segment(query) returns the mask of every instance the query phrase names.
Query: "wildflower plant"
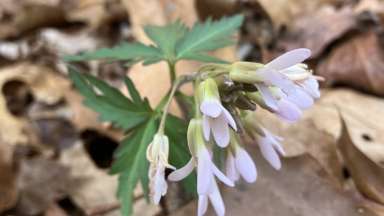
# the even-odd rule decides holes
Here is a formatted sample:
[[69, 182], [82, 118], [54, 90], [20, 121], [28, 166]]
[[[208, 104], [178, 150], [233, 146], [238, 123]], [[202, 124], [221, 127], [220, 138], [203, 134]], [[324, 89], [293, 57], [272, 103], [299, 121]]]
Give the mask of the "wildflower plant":
[[[273, 113], [283, 120], [293, 122], [299, 119], [303, 110], [309, 108], [320, 95], [317, 79], [303, 62], [310, 56], [310, 50], [303, 48], [290, 51], [266, 64], [247, 62], [229, 62], [210, 56], [207, 52], [228, 46], [233, 44], [232, 36], [242, 24], [243, 17], [239, 15], [215, 21], [209, 20], [204, 23], [197, 23], [190, 29], [178, 21], [162, 27], [148, 25], [144, 28], [148, 37], [153, 41], [153, 45], [147, 45], [139, 42], [131, 43], [123, 43], [114, 48], [97, 50], [93, 52], [66, 57], [67, 61], [80, 61], [97, 59], [118, 60], [131, 64], [141, 62], [146, 66], [161, 61], [167, 62], [172, 85], [160, 103], [153, 107], [139, 93], [130, 79], [125, 77], [125, 83], [129, 93], [128, 98], [118, 90], [93, 76], [78, 72], [74, 66], [69, 67], [71, 79], [85, 99], [84, 103], [100, 114], [101, 120], [111, 122], [127, 132], [115, 154], [115, 160], [110, 172], [119, 175], [118, 197], [121, 199], [123, 215], [131, 215], [134, 189], [140, 182], [147, 199], [158, 205], [161, 197], [167, 195], [167, 181], [183, 181], [186, 190], [198, 195], [198, 215], [205, 215], [209, 201], [218, 215], [225, 215], [225, 209], [217, 181], [231, 187], [241, 178], [250, 183], [257, 181], [256, 165], [245, 149], [245, 138], [252, 142], [258, 143], [262, 155], [276, 170], [281, 168], [280, 156], [285, 154], [280, 144], [283, 139], [269, 132], [256, 118], [255, 111], [261, 107]], [[174, 97], [181, 103], [191, 103], [193, 108], [186, 118], [182, 119], [169, 113], [169, 106]], [[175, 65], [181, 60], [193, 60], [205, 63], [195, 72], [185, 75], [177, 76]], [[213, 161], [213, 149], [218, 149], [224, 157], [224, 170]], [[192, 82], [194, 87], [193, 96], [186, 96], [178, 89], [187, 82]], [[173, 171], [167, 176], [166, 169]]]

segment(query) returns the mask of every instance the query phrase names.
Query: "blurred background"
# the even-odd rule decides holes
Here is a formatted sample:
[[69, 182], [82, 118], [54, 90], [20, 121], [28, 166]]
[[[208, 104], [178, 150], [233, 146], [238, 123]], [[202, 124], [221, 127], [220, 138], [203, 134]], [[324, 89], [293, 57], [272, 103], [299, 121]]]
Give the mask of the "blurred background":
[[[150, 43], [143, 33], [142, 26], [147, 24], [160, 25], [179, 19], [191, 26], [194, 22], [211, 17], [215, 19], [239, 13], [245, 15], [245, 21], [237, 37], [238, 45], [211, 53], [223, 59], [265, 62], [287, 50], [302, 47], [312, 49], [312, 56], [308, 63], [316, 75], [323, 76], [326, 80], [322, 84], [322, 97], [311, 110], [306, 111], [303, 119], [296, 124], [286, 124], [266, 112], [259, 110], [259, 119], [271, 130], [285, 139], [283, 144], [287, 153], [282, 170], [277, 173], [261, 160], [256, 146], [249, 146], [259, 169], [259, 179], [254, 185], [242, 184], [237, 188], [223, 190], [228, 215], [301, 216], [329, 216], [384, 215], [384, 0], [94, 0], [0, 0], [0, 215], [45, 215], [49, 216], [84, 215], [100, 215], [111, 216], [120, 215], [120, 205], [116, 197], [117, 177], [108, 175], [113, 153], [123, 136], [122, 132], [108, 124], [98, 122], [97, 114], [82, 105], [82, 98], [69, 81], [65, 65], [61, 60], [62, 56], [113, 46], [122, 41], [139, 41]], [[145, 68], [140, 65], [129, 67], [117, 62], [90, 61], [76, 65], [123, 90], [122, 78], [128, 74], [152, 104], [156, 104], [169, 86], [166, 65], [161, 63]], [[137, 216], [168, 215], [182, 216], [195, 214], [196, 203], [178, 196], [178, 186], [171, 183], [169, 192], [160, 207], [147, 204], [139, 187], [136, 191], [134, 209]], [[182, 62], [176, 66], [179, 73], [194, 72], [199, 65], [193, 62]]]

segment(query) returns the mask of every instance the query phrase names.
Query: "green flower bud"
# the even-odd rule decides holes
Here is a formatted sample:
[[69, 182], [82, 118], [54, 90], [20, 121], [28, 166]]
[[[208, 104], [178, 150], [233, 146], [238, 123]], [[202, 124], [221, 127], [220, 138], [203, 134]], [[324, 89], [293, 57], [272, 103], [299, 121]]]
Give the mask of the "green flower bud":
[[248, 62], [236, 62], [231, 65], [231, 69], [229, 75], [232, 80], [238, 82], [251, 84], [259, 82], [263, 82], [263, 78], [257, 75], [256, 71], [264, 66], [263, 64]]

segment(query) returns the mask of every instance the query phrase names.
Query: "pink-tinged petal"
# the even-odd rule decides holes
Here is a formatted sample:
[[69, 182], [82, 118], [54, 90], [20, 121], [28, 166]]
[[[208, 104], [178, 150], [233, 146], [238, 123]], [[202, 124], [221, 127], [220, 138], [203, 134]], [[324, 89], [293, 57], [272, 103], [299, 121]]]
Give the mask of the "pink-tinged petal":
[[179, 181], [183, 179], [189, 175], [193, 170], [195, 166], [195, 162], [193, 158], [191, 158], [187, 164], [183, 167], [179, 169], [174, 171], [168, 176], [168, 180], [173, 181]]
[[264, 132], [267, 136], [270, 141], [270, 142], [272, 146], [279, 154], [284, 156], [285, 154], [285, 152], [280, 142], [284, 141], [283, 140], [283, 138], [275, 135], [268, 131], [269, 130], [263, 129]]
[[231, 187], [234, 187], [234, 184], [232, 180], [231, 180], [220, 171], [216, 166], [216, 165], [211, 162], [211, 167], [214, 174], [217, 178], [225, 184]]
[[277, 110], [277, 100], [276, 100], [267, 86], [263, 84], [256, 84], [256, 86], [258, 89], [266, 105], [270, 108], [274, 110]]
[[199, 195], [198, 204], [198, 214], [196, 215], [201, 216], [202, 216], [206, 213], [208, 206], [208, 196], [206, 195]]
[[213, 118], [217, 118], [221, 113], [221, 106], [222, 106], [220, 102], [216, 100], [206, 100], [202, 102], [200, 106], [200, 110], [203, 114]]
[[298, 87], [296, 87], [295, 91], [292, 91], [291, 94], [288, 95], [286, 99], [295, 104], [300, 108], [302, 109], [306, 109], [312, 106], [314, 102], [313, 98], [300, 88]]
[[205, 115], [203, 115], [203, 123], [202, 121], [203, 131], [204, 139], [207, 141], [211, 140], [210, 139], [210, 133], [211, 129], [210, 122], [210, 117], [209, 117]]
[[315, 78], [311, 77], [307, 79], [301, 84], [304, 90], [314, 98], [319, 98], [320, 96], [319, 84], [318, 82]]
[[213, 191], [212, 193], [208, 195], [213, 207], [215, 211], [217, 216], [224, 216], [225, 214], [225, 208], [223, 200], [219, 190], [216, 182], [215, 182], [211, 185], [213, 185]]
[[309, 49], [303, 48], [298, 48], [300, 49], [295, 49], [287, 52], [276, 58], [266, 64], [266, 67], [275, 69], [276, 70], [282, 70], [286, 68], [290, 67], [302, 62], [311, 56], [311, 52]]
[[249, 183], [255, 182], [257, 178], [257, 170], [255, 165], [254, 162], [250, 156], [244, 149], [240, 148], [239, 147], [236, 151], [235, 162], [236, 162], [236, 166], [240, 174], [244, 179], [246, 181]]
[[235, 159], [231, 153], [229, 153], [226, 160], [226, 174], [230, 180], [232, 180], [234, 182], [238, 181], [240, 177], [240, 174], [239, 174], [235, 165]]
[[286, 155], [286, 154], [283, 148], [279, 142], [277, 141], [276, 141], [272, 143], [274, 148], [279, 154], [283, 156]]
[[224, 115], [220, 115], [218, 118], [212, 119], [211, 119], [210, 123], [214, 139], [216, 141], [217, 145], [224, 148], [225, 147], [229, 144], [230, 140], [230, 138], [229, 127], [227, 123]]
[[279, 157], [272, 145], [269, 135], [265, 137], [260, 139], [258, 143], [262, 154], [265, 159], [271, 164], [271, 166], [277, 170], [279, 170], [281, 167], [281, 162]]
[[261, 77], [262, 75], [266, 81], [267, 84], [276, 86], [276, 87], [280, 88], [287, 94], [288, 94], [295, 89], [296, 84], [285, 75], [275, 70], [272, 70], [267, 68], [263, 68], [257, 71]]
[[236, 131], [237, 131], [237, 128], [236, 123], [232, 116], [227, 109], [224, 108], [226, 107], [222, 107], [222, 116], [223, 114], [228, 124]]
[[280, 117], [289, 122], [294, 122], [300, 119], [302, 112], [296, 105], [287, 100], [283, 99], [282, 99], [278, 101], [278, 111], [276, 112]]
[[197, 175], [197, 190], [199, 195], [206, 194], [207, 194], [210, 189], [212, 182], [213, 177], [211, 169], [212, 169], [212, 165], [211, 158], [208, 151], [205, 149], [201, 149], [198, 156]]

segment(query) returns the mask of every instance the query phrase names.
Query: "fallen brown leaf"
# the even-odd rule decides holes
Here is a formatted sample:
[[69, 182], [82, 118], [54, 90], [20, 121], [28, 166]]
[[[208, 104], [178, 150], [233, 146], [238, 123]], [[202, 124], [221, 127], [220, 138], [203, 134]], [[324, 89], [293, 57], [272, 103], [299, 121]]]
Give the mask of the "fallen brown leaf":
[[[371, 199], [379, 203], [384, 204], [384, 167], [371, 159], [360, 150], [354, 143], [349, 133], [348, 127], [343, 119], [342, 129], [342, 133], [339, 141], [339, 145], [342, 154], [345, 161], [346, 166], [350, 172], [355, 184], [357, 188], [362, 194]], [[383, 144], [379, 150], [384, 151], [384, 146]]]
[[357, 26], [355, 14], [352, 8], [348, 6], [338, 9], [328, 5], [327, 5], [320, 8], [312, 13], [298, 18], [292, 22], [292, 27], [288, 30], [288, 34], [282, 41], [278, 41], [285, 50], [289, 50], [302, 47], [311, 49], [312, 53], [311, 58], [315, 58], [322, 54], [323, 51], [333, 42], [340, 39], [342, 36]]
[[267, 12], [272, 19], [274, 24], [277, 29], [284, 25], [289, 26], [292, 24], [292, 20], [296, 18], [305, 14], [311, 14], [319, 9], [321, 6], [329, 4], [335, 4], [340, 2], [340, 0], [314, 0], [310, 1], [304, 0], [276, 0], [272, 1], [268, 0], [255, 0], [260, 3]]
[[355, 37], [345, 42], [341, 45], [333, 50], [325, 61], [320, 64], [316, 72], [319, 75], [325, 77], [328, 84], [334, 83], [347, 85], [378, 95], [384, 95], [384, 73], [381, 72], [384, 67], [384, 54], [382, 44], [381, 46], [382, 35], [371, 31]]
[[[61, 90], [68, 88], [69, 82], [65, 79], [56, 75], [50, 68], [43, 66], [35, 65], [28, 63], [21, 63], [15, 65], [1, 68], [0, 73], [0, 89], [3, 89], [3, 87], [7, 82], [16, 80], [25, 83], [30, 89], [33, 95], [36, 100], [48, 104], [56, 104], [63, 96], [63, 91]], [[12, 144], [29, 142], [30, 137], [30, 126], [26, 119], [12, 115], [9, 111], [3, 94], [0, 94], [0, 118], [2, 122], [0, 126], [0, 137], [7, 143]]]
[[18, 179], [20, 194], [20, 200], [17, 207], [17, 213], [22, 214], [35, 215], [44, 211], [56, 201], [62, 198], [67, 194], [70, 181], [69, 176], [69, 169], [55, 161], [43, 158], [25, 159], [21, 161], [20, 174]]

